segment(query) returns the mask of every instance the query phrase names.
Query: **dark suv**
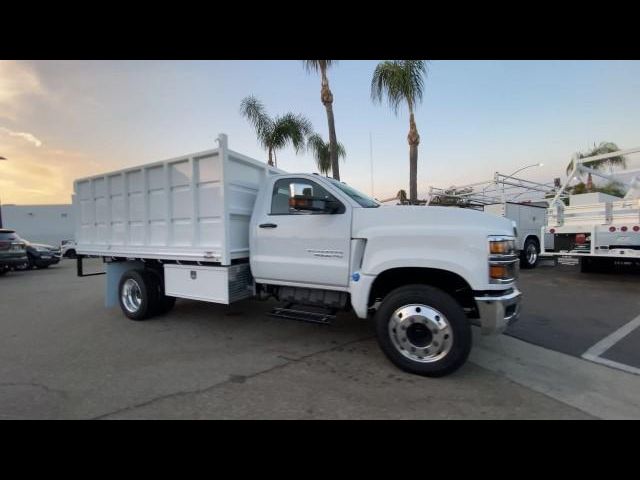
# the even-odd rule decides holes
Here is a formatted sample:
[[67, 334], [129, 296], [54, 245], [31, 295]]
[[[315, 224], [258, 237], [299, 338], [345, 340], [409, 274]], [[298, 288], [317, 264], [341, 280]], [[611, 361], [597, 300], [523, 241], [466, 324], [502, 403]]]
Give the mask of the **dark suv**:
[[28, 268], [36, 268], [45, 269], [52, 265], [59, 264], [61, 257], [60, 247], [54, 247], [49, 245], [33, 243], [31, 242], [25, 241], [26, 245], [28, 261]]
[[6, 229], [0, 229], [0, 275], [3, 275], [11, 269], [24, 266], [28, 264], [28, 260], [26, 246], [25, 242], [18, 236], [14, 230]]

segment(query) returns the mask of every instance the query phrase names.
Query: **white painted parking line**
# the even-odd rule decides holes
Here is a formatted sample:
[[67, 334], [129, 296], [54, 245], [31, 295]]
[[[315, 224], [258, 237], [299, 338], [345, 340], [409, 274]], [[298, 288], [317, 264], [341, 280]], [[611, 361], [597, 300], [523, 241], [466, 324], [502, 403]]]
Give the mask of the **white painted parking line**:
[[604, 353], [637, 328], [640, 327], [640, 316], [638, 316], [591, 347], [582, 355], [582, 358], [591, 361], [622, 370], [633, 374], [640, 375], [640, 368], [638, 368], [610, 360], [601, 357]]
[[590, 361], [621, 370], [627, 372], [640, 376], [640, 368], [638, 368], [607, 359], [605, 358], [583, 354], [582, 358]]

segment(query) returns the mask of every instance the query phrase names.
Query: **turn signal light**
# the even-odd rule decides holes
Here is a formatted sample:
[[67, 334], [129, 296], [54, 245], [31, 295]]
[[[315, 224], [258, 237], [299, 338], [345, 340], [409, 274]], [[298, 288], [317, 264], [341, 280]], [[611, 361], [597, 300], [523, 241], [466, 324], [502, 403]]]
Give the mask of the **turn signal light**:
[[506, 266], [500, 265], [491, 265], [490, 268], [490, 277], [493, 279], [505, 279], [509, 278], [509, 274], [508, 269]]

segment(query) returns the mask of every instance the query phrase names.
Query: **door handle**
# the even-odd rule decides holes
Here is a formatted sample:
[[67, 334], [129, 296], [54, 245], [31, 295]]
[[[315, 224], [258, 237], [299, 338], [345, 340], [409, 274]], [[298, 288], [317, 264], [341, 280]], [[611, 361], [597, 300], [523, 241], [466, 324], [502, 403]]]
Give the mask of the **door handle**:
[[262, 228], [276, 228], [277, 226], [276, 224], [270, 223], [266, 223], [258, 225], [260, 226], [258, 227]]

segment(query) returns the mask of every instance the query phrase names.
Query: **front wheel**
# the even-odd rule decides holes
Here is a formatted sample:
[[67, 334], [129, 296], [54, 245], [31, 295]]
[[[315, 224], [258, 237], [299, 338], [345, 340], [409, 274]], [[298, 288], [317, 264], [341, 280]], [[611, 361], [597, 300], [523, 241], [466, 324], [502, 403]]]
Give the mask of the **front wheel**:
[[434, 287], [422, 285], [408, 285], [392, 291], [383, 301], [375, 316], [376, 330], [379, 345], [388, 358], [399, 368], [410, 373], [432, 377], [440, 377], [452, 373], [464, 364], [470, 352], [472, 339], [470, 324], [462, 308], [450, 295]]

